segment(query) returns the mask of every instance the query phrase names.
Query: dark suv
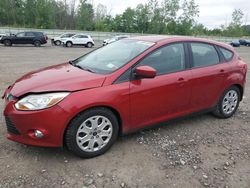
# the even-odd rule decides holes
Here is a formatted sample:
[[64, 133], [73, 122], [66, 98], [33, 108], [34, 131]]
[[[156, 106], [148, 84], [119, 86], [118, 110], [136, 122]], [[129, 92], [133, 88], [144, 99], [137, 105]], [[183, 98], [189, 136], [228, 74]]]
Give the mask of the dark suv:
[[0, 41], [0, 43], [4, 44], [6, 46], [11, 46], [13, 44], [33, 44], [35, 46], [40, 46], [42, 44], [46, 44], [48, 39], [48, 37], [41, 32], [20, 32], [15, 35], [7, 36], [3, 36]]

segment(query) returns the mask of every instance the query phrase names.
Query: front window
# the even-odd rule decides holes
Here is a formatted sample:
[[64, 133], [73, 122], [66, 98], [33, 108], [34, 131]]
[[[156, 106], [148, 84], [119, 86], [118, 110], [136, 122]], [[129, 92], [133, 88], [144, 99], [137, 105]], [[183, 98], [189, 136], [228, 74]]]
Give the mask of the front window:
[[177, 43], [175, 44], [171, 44], [160, 48], [155, 51], [149, 55], [140, 62], [138, 66], [145, 65], [153, 67], [157, 72], [157, 75], [160, 75], [175, 72], [181, 71], [185, 69], [185, 58], [184, 47], [182, 43]]
[[81, 67], [84, 69], [88, 69], [94, 72], [103, 74], [107, 74], [117, 70], [118, 69], [123, 66], [137, 56], [155, 44], [151, 42], [140, 41], [134, 40], [121, 40], [106, 46], [98, 49], [90, 53], [79, 58], [73, 62], [73, 64]]
[[16, 34], [16, 37], [24, 37], [25, 35], [25, 33], [24, 32]]

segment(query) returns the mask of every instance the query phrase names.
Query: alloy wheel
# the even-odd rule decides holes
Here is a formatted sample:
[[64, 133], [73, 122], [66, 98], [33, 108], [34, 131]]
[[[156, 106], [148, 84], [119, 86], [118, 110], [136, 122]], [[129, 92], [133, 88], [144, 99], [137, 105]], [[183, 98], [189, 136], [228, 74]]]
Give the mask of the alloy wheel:
[[234, 111], [237, 106], [238, 100], [239, 100], [238, 97], [238, 93], [234, 90], [229, 90], [225, 95], [222, 102], [222, 109], [225, 114], [230, 114]]
[[108, 143], [112, 136], [113, 128], [113, 127], [109, 119], [103, 116], [92, 116], [84, 121], [79, 127], [76, 136], [76, 140], [77, 144], [80, 148], [82, 150], [86, 152], [93, 152], [98, 151], [108, 144]]

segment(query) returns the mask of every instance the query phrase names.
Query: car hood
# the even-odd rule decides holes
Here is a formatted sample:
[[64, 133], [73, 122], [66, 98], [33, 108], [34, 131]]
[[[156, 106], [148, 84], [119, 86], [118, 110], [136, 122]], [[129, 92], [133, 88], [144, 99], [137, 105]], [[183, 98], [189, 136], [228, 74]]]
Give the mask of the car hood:
[[32, 72], [25, 75], [19, 79], [12, 85], [10, 90], [11, 94], [17, 97], [21, 96], [28, 93], [50, 92], [51, 91], [74, 91], [93, 88], [97, 87], [101, 87], [106, 77], [103, 75], [98, 74], [89, 72], [75, 67], [68, 63], [64, 63], [66, 64], [57, 65], [49, 67]]

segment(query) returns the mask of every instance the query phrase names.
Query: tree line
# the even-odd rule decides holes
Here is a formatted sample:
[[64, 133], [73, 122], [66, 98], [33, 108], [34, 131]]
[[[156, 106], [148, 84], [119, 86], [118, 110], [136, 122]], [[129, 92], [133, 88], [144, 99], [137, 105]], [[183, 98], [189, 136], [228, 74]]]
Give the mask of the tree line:
[[164, 0], [160, 2], [157, 0], [150, 0], [145, 4], [140, 4], [135, 8], [128, 8], [122, 13], [115, 16], [112, 16], [105, 5], [99, 3], [95, 8], [88, 0], [80, 0], [80, 2], [73, 0], [0, 0], [0, 26], [8, 26], [25, 27], [47, 29], [74, 29], [92, 31], [97, 31], [137, 33], [165, 34], [176, 35], [210, 35], [237, 36], [250, 35], [250, 26], [242, 25], [244, 14], [240, 9], [236, 9], [232, 14], [232, 21], [227, 25], [223, 25], [219, 28], [209, 30], [202, 24], [196, 21], [199, 15], [199, 7], [195, 2], [195, 0]]

